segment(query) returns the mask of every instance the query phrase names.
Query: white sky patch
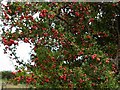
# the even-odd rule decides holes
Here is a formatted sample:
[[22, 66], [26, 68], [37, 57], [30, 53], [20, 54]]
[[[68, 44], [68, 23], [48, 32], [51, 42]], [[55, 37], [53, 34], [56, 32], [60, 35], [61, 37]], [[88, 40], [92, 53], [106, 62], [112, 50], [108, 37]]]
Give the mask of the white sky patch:
[[6, 70], [10, 71], [14, 71], [15, 70], [13, 62], [10, 60], [8, 55], [3, 53], [4, 51], [3, 50], [4, 46], [0, 44], [0, 71], [8, 71]]
[[[0, 43], [0, 66], [0, 71], [15, 71], [15, 69], [14, 65], [18, 65], [13, 59], [13, 61], [10, 59], [8, 54], [4, 54], [3, 48], [4, 50], [4, 45]], [[16, 51], [18, 58], [19, 56], [21, 61], [22, 59], [24, 62], [28, 62], [29, 59], [30, 61], [30, 55], [29, 54], [31, 50], [30, 48], [30, 44], [22, 42], [19, 42], [19, 46], [18, 46]], [[0, 19], [0, 41], [1, 43], [1, 38], [2, 40], [1, 36], [2, 32], [3, 24]], [[0, 3], [6, 5], [7, 5], [7, 1], [9, 0], [4, 0]], [[12, 32], [15, 32], [16, 28], [14, 26], [12, 29]], [[34, 18], [39, 17], [39, 13], [37, 14], [35, 14]], [[9, 26], [6, 26], [5, 29], [6, 30], [10, 28]]]
[[15, 32], [16, 28], [14, 26], [12, 29], [12, 33]]
[[33, 15], [33, 17], [34, 19], [39, 18], [39, 12], [37, 12], [37, 13]]
[[[18, 65], [15, 60], [12, 61], [9, 57], [9, 55], [8, 54], [4, 54], [3, 48], [4, 50], [4, 45], [2, 44], [0, 44], [0, 71], [7, 71], [7, 70], [11, 71], [15, 71], [15, 69], [14, 65]], [[22, 42], [19, 42], [19, 46], [17, 48], [16, 52], [18, 57], [20, 57], [19, 60], [22, 60], [27, 63], [30, 59], [30, 54], [29, 54], [31, 51], [30, 44]]]
[[[14, 61], [10, 60], [9, 55], [8, 54], [4, 54], [3, 48], [4, 50], [4, 45], [0, 43], [0, 71], [5, 71], [9, 70], [10, 71], [14, 71], [15, 69], [14, 65], [19, 65]], [[19, 42], [19, 46], [18, 46], [16, 51], [18, 58], [19, 56], [21, 61], [22, 59], [24, 62], [28, 62], [29, 59], [30, 61], [30, 54], [29, 54], [31, 50], [30, 48], [30, 44], [22, 42]], [[2, 27], [3, 24], [0, 19], [0, 39], [1, 41]], [[8, 0], [3, 0], [1, 3], [5, 5], [6, 5]], [[39, 13], [35, 14], [34, 18], [35, 18], [39, 17]], [[12, 29], [12, 32], [15, 32], [16, 28], [14, 26]], [[6, 28], [5, 26], [5, 30], [10, 28], [8, 27], [8, 25]]]
[[0, 3], [6, 5], [7, 5], [7, 0], [4, 0]]
[[31, 51], [30, 44], [22, 42], [19, 42], [19, 46], [18, 46], [16, 51], [18, 58], [19, 56], [21, 60], [24, 60], [24, 62], [28, 62], [26, 61], [30, 60], [30, 55], [29, 54]]

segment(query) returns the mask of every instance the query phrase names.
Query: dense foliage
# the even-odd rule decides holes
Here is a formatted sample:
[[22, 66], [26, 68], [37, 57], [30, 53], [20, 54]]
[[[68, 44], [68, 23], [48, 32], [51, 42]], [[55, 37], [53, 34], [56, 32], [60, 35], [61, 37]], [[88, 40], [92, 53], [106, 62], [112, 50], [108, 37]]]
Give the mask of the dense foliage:
[[[22, 66], [15, 68], [19, 71], [16, 76], [15, 81], [22, 82], [26, 82], [27, 84], [31, 84], [37, 87], [47, 87], [51, 88], [52, 87], [59, 88], [63, 87], [67, 88], [67, 87], [71, 88], [75, 87], [92, 89], [95, 88], [118, 88], [120, 83], [119, 83], [117, 77], [116, 79], [116, 74], [118, 71], [116, 67], [116, 62], [112, 62], [111, 59], [116, 57], [117, 51], [119, 31], [117, 29], [116, 20], [116, 16], [119, 14], [120, 4], [119, 2], [115, 3], [105, 3], [97, 2], [99, 3], [77, 2], [70, 2], [66, 3], [60, 2], [45, 2], [47, 3], [34, 2], [30, 3], [18, 2], [9, 3], [7, 5], [3, 5], [3, 20], [4, 26], [8, 26], [8, 29], [3, 28], [2, 41], [5, 46], [4, 52], [6, 53], [10, 50], [10, 57]], [[30, 55], [31, 59], [29, 63], [21, 62], [17, 56], [15, 51], [19, 41], [24, 41], [25, 43], [29, 43], [34, 46]], [[39, 17], [33, 17], [37, 13]]]
[[4, 80], [5, 79], [9, 80], [14, 78], [15, 77], [12, 73], [11, 71], [4, 71], [0, 72], [2, 73], [2, 79]]

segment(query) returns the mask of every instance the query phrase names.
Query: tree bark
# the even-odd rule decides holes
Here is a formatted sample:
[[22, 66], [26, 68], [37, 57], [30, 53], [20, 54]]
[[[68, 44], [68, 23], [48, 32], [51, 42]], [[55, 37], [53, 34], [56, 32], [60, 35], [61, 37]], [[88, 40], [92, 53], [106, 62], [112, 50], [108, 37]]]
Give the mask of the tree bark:
[[117, 59], [116, 57], [117, 61], [117, 65], [119, 72], [120, 70], [120, 16], [117, 16], [117, 26], [118, 38], [118, 46]]

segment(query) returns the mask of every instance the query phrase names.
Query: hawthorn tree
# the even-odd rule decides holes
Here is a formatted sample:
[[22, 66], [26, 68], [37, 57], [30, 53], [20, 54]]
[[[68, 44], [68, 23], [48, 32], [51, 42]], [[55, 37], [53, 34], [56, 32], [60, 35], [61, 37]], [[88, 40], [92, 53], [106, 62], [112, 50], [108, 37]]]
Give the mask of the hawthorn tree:
[[[44, 2], [46, 3], [38, 2], [8, 2], [7, 5], [3, 5], [3, 16], [2, 20], [5, 27], [8, 26], [8, 29], [3, 28], [2, 38], [2, 42], [5, 46], [4, 52], [10, 51], [10, 58], [11, 58], [21, 65], [20, 67], [16, 66], [17, 71], [19, 72], [15, 73], [16, 77], [14, 80], [19, 82], [24, 82], [32, 85], [36, 87], [46, 87], [53, 88], [51, 87], [59, 88], [63, 87], [65, 88], [69, 87], [70, 88], [76, 87], [77, 88], [87, 88], [91, 89], [96, 88], [118, 88], [119, 84], [118, 80], [115, 75], [118, 74], [117, 65], [118, 65], [115, 60], [112, 63], [111, 58], [114, 59], [118, 52], [118, 44], [119, 32], [117, 28], [116, 20], [116, 16], [119, 14], [120, 4], [119, 2], [102, 3], [102, 2], [93, 3], [87, 2]], [[25, 61], [20, 61], [15, 52], [19, 41], [23, 41], [30, 44], [34, 46], [30, 54], [31, 60], [27, 63], [23, 62]], [[36, 18], [33, 17], [36, 13], [40, 16]], [[13, 31], [13, 29], [14, 28], [17, 30]]]

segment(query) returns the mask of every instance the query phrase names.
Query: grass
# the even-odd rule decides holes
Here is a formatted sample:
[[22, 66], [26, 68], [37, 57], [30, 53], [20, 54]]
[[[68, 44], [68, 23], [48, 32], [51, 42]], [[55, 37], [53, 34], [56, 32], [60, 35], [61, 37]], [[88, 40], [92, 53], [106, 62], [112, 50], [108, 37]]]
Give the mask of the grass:
[[20, 84], [16, 85], [10, 84], [8, 84], [4, 87], [2, 88], [29, 88], [27, 86]]

